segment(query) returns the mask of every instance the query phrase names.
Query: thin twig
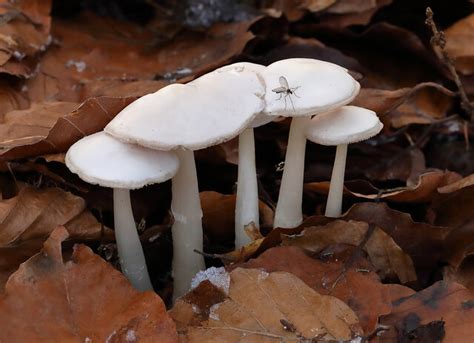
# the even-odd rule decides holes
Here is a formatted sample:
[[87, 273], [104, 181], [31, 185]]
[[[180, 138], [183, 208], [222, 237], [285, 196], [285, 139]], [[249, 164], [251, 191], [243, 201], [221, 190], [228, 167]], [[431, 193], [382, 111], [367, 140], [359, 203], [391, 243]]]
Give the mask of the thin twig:
[[466, 93], [458, 74], [455, 68], [454, 63], [452, 59], [449, 55], [445, 48], [446, 44], [446, 40], [445, 35], [443, 31], [438, 30], [437, 26], [433, 18], [433, 12], [430, 7], [426, 7], [426, 19], [425, 23], [429, 26], [432, 32], [432, 36], [430, 42], [434, 50], [441, 52], [441, 60], [447, 68], [451, 74], [458, 89], [458, 93], [461, 98], [461, 106], [471, 120], [474, 118], [474, 107], [469, 100]]

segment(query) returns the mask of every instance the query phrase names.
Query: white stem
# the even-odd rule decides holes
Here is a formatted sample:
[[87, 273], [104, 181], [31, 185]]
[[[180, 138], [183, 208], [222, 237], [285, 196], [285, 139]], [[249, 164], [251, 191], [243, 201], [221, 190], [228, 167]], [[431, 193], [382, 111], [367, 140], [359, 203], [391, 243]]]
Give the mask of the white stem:
[[277, 206], [275, 214], [274, 227], [281, 227], [290, 228], [298, 226], [302, 221], [303, 217], [302, 212], [302, 201], [304, 174], [305, 151], [306, 143], [306, 138], [305, 131], [311, 119], [308, 115], [308, 117], [293, 117], [290, 129], [284, 167]]
[[244, 231], [245, 226], [253, 222], [258, 229], [259, 225], [258, 191], [255, 160], [255, 151], [254, 132], [253, 128], [248, 128], [239, 135], [239, 150], [238, 173], [235, 218], [235, 247], [239, 248], [251, 242], [252, 241]]
[[347, 151], [347, 144], [337, 145], [335, 160], [333, 168], [332, 173], [329, 192], [327, 200], [325, 216], [330, 217], [341, 217], [342, 202], [343, 196], [344, 178], [346, 161]]
[[118, 253], [122, 271], [123, 273], [135, 288], [140, 291], [153, 290], [149, 275], [147, 269], [144, 255], [134, 220], [132, 210], [129, 190], [125, 189], [113, 188], [113, 194], [114, 212], [115, 234]]
[[191, 281], [197, 272], [205, 268], [204, 260], [203, 256], [194, 252], [194, 249], [201, 251], [203, 250], [202, 211], [200, 202], [197, 175], [193, 151], [187, 150], [175, 150], [180, 160], [180, 167], [177, 173], [172, 180], [172, 199], [171, 208], [174, 218], [174, 223], [172, 228], [173, 244], [173, 265], [172, 269], [174, 284], [173, 298], [175, 299], [183, 295], [189, 290]]

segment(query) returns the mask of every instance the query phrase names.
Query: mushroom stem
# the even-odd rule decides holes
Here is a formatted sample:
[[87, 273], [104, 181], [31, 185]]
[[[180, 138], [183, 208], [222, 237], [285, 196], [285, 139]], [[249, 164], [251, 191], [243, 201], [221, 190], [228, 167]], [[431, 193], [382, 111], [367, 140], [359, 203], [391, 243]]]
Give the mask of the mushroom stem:
[[202, 256], [194, 252], [195, 249], [202, 251], [203, 247], [202, 212], [199, 195], [197, 175], [193, 151], [188, 150], [178, 149], [176, 152], [180, 161], [180, 168], [172, 180], [172, 199], [171, 208], [174, 218], [174, 223], [172, 227], [173, 245], [173, 264], [172, 269], [174, 281], [173, 299], [183, 295], [189, 290], [191, 281], [197, 272], [205, 267], [204, 260]]
[[306, 144], [306, 138], [305, 131], [311, 119], [308, 115], [304, 117], [293, 117], [290, 128], [284, 168], [280, 188], [279, 196], [275, 214], [274, 227], [281, 227], [290, 228], [298, 226], [302, 221], [303, 217], [302, 212], [302, 199], [304, 175], [305, 150]]
[[341, 217], [341, 212], [343, 195], [344, 179], [345, 170], [347, 151], [347, 144], [342, 144], [337, 146], [335, 160], [333, 167], [331, 179], [329, 192], [326, 205], [325, 216], [330, 217]]
[[244, 227], [253, 222], [258, 229], [259, 225], [258, 191], [255, 159], [255, 151], [254, 132], [253, 128], [248, 128], [239, 135], [239, 150], [238, 173], [235, 218], [235, 247], [239, 248], [253, 241], [245, 233]]
[[130, 197], [130, 193], [128, 189], [113, 188], [114, 219], [116, 243], [121, 267], [123, 273], [135, 288], [140, 291], [153, 290], [149, 275], [147, 269], [144, 255], [137, 231], [133, 216]]

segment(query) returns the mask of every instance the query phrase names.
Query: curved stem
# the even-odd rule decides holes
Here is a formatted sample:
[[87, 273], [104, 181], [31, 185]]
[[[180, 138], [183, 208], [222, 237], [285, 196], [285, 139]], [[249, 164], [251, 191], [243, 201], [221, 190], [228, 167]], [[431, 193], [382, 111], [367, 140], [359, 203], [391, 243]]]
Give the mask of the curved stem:
[[346, 161], [347, 151], [347, 144], [337, 145], [335, 160], [333, 168], [332, 173], [329, 192], [326, 205], [325, 216], [330, 217], [341, 217], [342, 202], [343, 196], [344, 178]]
[[279, 196], [275, 216], [274, 227], [281, 227], [290, 228], [298, 226], [303, 221], [302, 208], [302, 200], [304, 176], [305, 149], [306, 145], [306, 138], [305, 131], [311, 119], [308, 115], [308, 117], [294, 117], [291, 123], [285, 160], [285, 164], [281, 182]]
[[122, 272], [136, 289], [142, 291], [153, 289], [147, 269], [144, 255], [134, 220], [131, 204], [129, 189], [123, 189], [113, 188], [114, 213], [115, 233], [117, 248], [121, 266]]
[[205, 268], [204, 259], [202, 256], [194, 252], [194, 248], [202, 252], [203, 248], [202, 211], [200, 202], [197, 175], [193, 151], [185, 150], [175, 150], [180, 160], [180, 167], [177, 173], [172, 180], [172, 199], [171, 208], [174, 218], [174, 223], [172, 227], [173, 245], [173, 265], [172, 270], [174, 281], [174, 285], [173, 298], [175, 299], [183, 295], [189, 290], [191, 281], [197, 272]]
[[251, 242], [252, 241], [244, 231], [245, 226], [253, 222], [258, 229], [259, 225], [258, 191], [255, 160], [255, 151], [254, 132], [253, 128], [248, 128], [239, 135], [239, 150], [238, 173], [235, 218], [235, 247], [239, 248]]

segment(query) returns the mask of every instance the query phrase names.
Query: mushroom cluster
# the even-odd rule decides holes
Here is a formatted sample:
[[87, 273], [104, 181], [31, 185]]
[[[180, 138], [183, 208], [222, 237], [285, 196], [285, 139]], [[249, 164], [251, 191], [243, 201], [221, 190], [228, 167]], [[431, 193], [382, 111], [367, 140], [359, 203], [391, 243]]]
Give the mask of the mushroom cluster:
[[359, 83], [351, 77], [347, 70], [335, 64], [312, 59], [295, 58], [279, 61], [267, 66], [243, 62], [219, 68], [186, 84], [172, 84], [137, 100], [125, 108], [105, 127], [104, 132], [85, 137], [70, 148], [66, 158], [67, 166], [87, 182], [114, 188], [115, 231], [122, 270], [137, 289], [152, 289], [133, 218], [128, 190], [172, 178], [173, 258], [174, 298], [183, 295], [188, 289], [192, 278], [204, 265], [203, 257], [193, 251], [202, 249], [203, 240], [202, 225], [202, 213], [199, 196], [198, 183], [193, 151], [221, 143], [239, 136], [239, 157], [235, 222], [236, 248], [251, 242], [244, 232], [244, 227], [251, 223], [259, 226], [257, 180], [253, 129], [281, 117], [292, 117], [284, 168], [275, 217], [275, 227], [295, 227], [302, 222], [302, 199], [305, 147], [307, 138], [316, 143], [338, 146], [326, 215], [339, 216], [341, 212], [343, 177], [347, 144], [371, 137], [381, 131], [382, 125], [374, 112], [352, 106], [344, 106], [353, 100], [359, 91]]

